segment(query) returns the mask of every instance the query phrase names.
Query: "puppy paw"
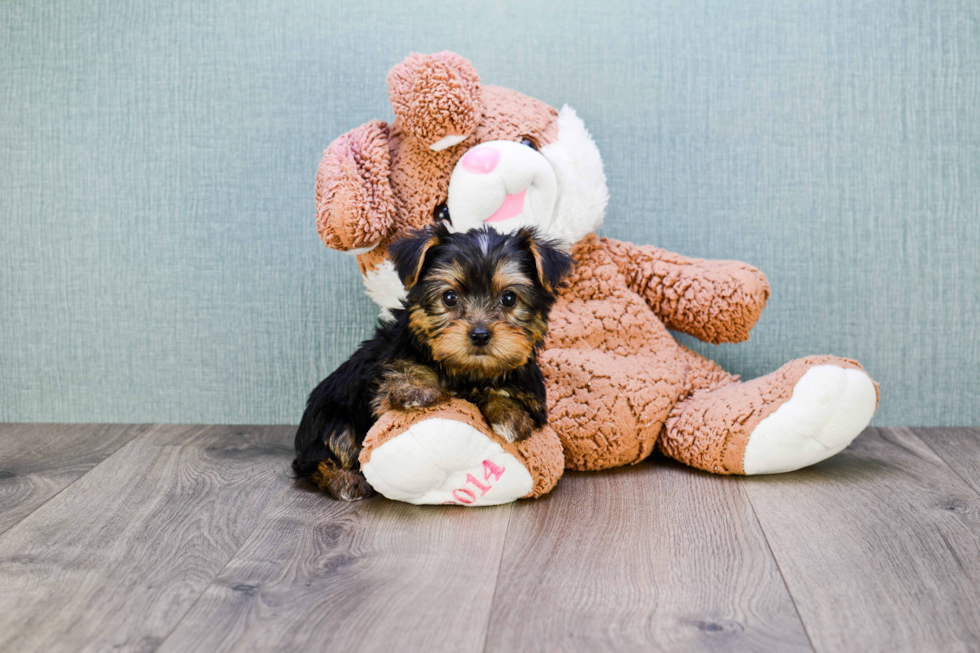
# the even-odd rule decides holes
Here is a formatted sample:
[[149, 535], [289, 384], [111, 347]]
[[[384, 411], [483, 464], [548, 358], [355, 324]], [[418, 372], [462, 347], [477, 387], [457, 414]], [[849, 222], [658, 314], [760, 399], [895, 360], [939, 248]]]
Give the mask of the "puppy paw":
[[449, 399], [449, 395], [440, 388], [426, 386], [406, 385], [392, 389], [388, 396], [388, 406], [393, 409], [410, 411], [428, 407], [441, 403]]
[[371, 403], [376, 417], [378, 417], [392, 409], [407, 411], [417, 410], [438, 404], [448, 400], [451, 396], [441, 385], [438, 376], [430, 367], [405, 361], [395, 361], [386, 368], [376, 395]]
[[536, 427], [534, 420], [523, 405], [512, 398], [509, 391], [501, 390], [496, 390], [487, 394], [479, 404], [479, 408], [483, 416], [495, 434], [511, 443], [526, 439]]
[[520, 410], [516, 410], [505, 415], [495, 415], [492, 420], [486, 415], [488, 423], [496, 434], [508, 442], [512, 443], [523, 440], [530, 436], [535, 427], [533, 422], [527, 414]]
[[374, 490], [363, 474], [339, 466], [332, 461], [322, 461], [311, 477], [312, 481], [320, 488], [324, 490], [335, 499], [351, 502], [368, 498], [374, 494]]

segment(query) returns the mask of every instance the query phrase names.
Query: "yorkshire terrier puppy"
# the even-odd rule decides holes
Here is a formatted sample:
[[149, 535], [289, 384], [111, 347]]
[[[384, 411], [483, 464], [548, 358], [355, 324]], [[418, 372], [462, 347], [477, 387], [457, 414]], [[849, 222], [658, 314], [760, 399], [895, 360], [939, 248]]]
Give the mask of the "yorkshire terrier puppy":
[[355, 353], [311, 393], [295, 441], [297, 456], [292, 465], [298, 478], [307, 478], [336, 498], [352, 501], [370, 496], [372, 489], [360, 471], [358, 458], [364, 438], [378, 417], [388, 410], [417, 410], [458, 396], [477, 405], [493, 431], [511, 443], [524, 438], [547, 422], [545, 385], [536, 359], [545, 337], [548, 313], [555, 301], [558, 287], [572, 268], [572, 258], [551, 241], [540, 239], [532, 228], [504, 236], [488, 227], [464, 233], [450, 233], [443, 222], [391, 244], [388, 252], [408, 294], [403, 308], [393, 312], [393, 322], [380, 324], [373, 338], [364, 342]]

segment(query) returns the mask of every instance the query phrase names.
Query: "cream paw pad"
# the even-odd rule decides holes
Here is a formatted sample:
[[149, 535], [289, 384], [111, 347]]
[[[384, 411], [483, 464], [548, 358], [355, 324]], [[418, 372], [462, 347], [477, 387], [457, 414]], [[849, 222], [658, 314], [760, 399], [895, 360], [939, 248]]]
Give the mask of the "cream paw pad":
[[809, 369], [793, 386], [792, 397], [759, 423], [752, 431], [745, 448], [744, 473], [748, 475], [778, 473], [797, 470], [829, 458], [844, 449], [869, 423], [877, 405], [877, 392], [873, 381], [863, 370], [840, 367], [835, 365], [819, 365]]

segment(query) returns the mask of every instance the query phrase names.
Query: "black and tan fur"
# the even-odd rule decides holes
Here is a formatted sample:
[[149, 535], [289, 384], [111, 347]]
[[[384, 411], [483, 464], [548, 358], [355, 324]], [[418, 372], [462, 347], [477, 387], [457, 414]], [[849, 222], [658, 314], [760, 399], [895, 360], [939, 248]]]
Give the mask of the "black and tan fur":
[[571, 269], [572, 258], [529, 228], [505, 236], [488, 227], [461, 234], [450, 233], [443, 223], [417, 232], [391, 245], [388, 252], [408, 293], [403, 309], [393, 311], [393, 322], [380, 324], [373, 338], [363, 343], [360, 349], [312, 392], [296, 437], [297, 456], [293, 464], [297, 477], [308, 478], [336, 498], [354, 500], [370, 495], [371, 488], [360, 472], [357, 460], [364, 437], [379, 415], [390, 410], [411, 410], [434, 405], [453, 397], [467, 399], [478, 407], [493, 430], [508, 441], [520, 440], [547, 422], [545, 384], [535, 358], [545, 339], [548, 314], [556, 298], [555, 292]]

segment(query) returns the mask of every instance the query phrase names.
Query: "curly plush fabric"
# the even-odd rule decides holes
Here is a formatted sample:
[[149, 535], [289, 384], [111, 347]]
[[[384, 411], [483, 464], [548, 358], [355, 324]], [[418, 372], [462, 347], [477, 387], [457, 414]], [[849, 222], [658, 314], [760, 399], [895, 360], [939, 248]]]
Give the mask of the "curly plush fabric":
[[389, 230], [393, 220], [393, 199], [389, 181], [390, 159], [388, 143], [388, 124], [376, 119], [337, 138], [324, 153], [316, 178], [317, 229], [324, 243], [331, 248], [343, 250], [365, 247], [378, 243]]
[[665, 419], [681, 386], [682, 376], [678, 370], [660, 365], [654, 357], [638, 356], [621, 356], [600, 351], [550, 348], [543, 355], [540, 363], [548, 385], [549, 422], [560, 436], [565, 452], [567, 468], [580, 470], [601, 469], [639, 462], [649, 456], [653, 449]]
[[428, 147], [447, 136], [468, 136], [476, 126], [480, 117], [481, 99], [481, 90], [477, 73], [468, 60], [452, 52], [445, 51], [432, 55], [412, 54], [390, 71], [387, 79], [390, 99], [396, 116], [404, 128], [417, 140]]
[[689, 258], [655, 247], [616, 243], [606, 240], [610, 253], [624, 274], [630, 288], [641, 295], [668, 328], [682, 331], [712, 344], [741, 342], [748, 339], [750, 330], [758, 319], [771, 293], [766, 278], [757, 268], [738, 261], [710, 260]]
[[518, 454], [518, 458], [524, 461], [534, 480], [533, 490], [524, 498], [537, 498], [551, 491], [559, 480], [566, 466], [561, 441], [551, 426], [546, 426], [526, 439], [515, 444]]

